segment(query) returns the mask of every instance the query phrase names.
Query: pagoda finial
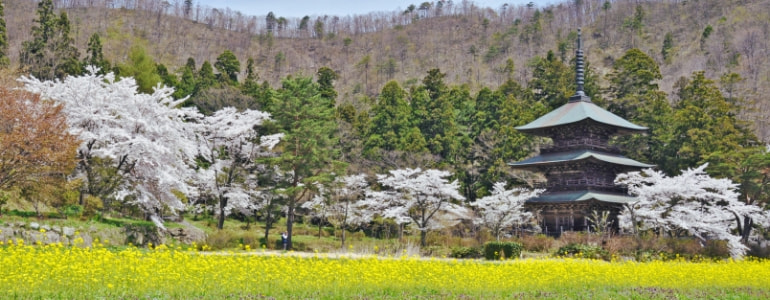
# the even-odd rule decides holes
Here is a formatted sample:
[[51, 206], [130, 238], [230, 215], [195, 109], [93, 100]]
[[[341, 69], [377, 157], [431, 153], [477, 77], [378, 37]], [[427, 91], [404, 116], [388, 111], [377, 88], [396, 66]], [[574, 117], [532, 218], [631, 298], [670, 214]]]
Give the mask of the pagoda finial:
[[583, 101], [590, 102], [590, 98], [585, 94], [584, 89], [584, 57], [582, 47], [581, 29], [579, 27], [577, 31], [578, 35], [577, 41], [576, 60], [576, 77], [577, 89], [575, 94], [569, 98], [569, 102]]

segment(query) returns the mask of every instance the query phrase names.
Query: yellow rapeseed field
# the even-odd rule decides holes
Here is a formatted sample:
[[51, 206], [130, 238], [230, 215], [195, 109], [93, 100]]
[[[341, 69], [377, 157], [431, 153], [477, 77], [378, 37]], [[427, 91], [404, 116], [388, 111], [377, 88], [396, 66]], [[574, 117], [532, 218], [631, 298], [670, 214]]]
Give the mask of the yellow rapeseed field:
[[477, 260], [422, 259], [411, 257], [328, 258], [321, 254], [310, 257], [263, 254], [259, 250], [234, 253], [206, 253], [160, 245], [151, 250], [132, 247], [122, 250], [110, 250], [96, 243], [95, 247], [24, 245], [20, 242], [6, 241], [0, 248], [0, 298], [157, 298], [164, 299], [264, 297], [289, 298], [387, 298], [420, 297], [438, 298], [583, 297], [591, 295], [629, 297], [665, 297], [682, 293], [691, 297], [737, 295], [750, 298], [761, 298], [770, 295], [770, 262], [757, 260], [711, 262], [659, 261], [646, 263], [614, 262], [580, 259], [533, 259], [490, 262]]

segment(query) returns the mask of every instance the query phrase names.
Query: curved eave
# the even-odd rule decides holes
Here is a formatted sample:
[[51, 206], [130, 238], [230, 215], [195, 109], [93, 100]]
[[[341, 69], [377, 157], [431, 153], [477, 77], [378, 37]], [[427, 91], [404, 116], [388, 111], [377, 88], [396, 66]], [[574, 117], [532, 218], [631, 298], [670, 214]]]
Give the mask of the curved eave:
[[594, 200], [601, 202], [609, 203], [624, 204], [633, 202], [637, 200], [637, 198], [633, 196], [595, 191], [570, 191], [566, 192], [559, 192], [543, 194], [539, 196], [527, 200], [526, 203], [531, 204], [542, 204], [565, 203], [569, 203], [582, 202]]
[[509, 163], [509, 166], [516, 168], [526, 168], [542, 166], [546, 165], [559, 164], [566, 162], [573, 162], [590, 159], [594, 159], [603, 162], [635, 168], [639, 168], [641, 169], [654, 167], [656, 165], [646, 164], [620, 155], [614, 154], [604, 153], [592, 150], [575, 150], [567, 152], [550, 153], [530, 158], [523, 161], [513, 163]]
[[536, 134], [550, 128], [572, 124], [589, 119], [601, 124], [603, 124], [623, 130], [632, 131], [645, 131], [649, 128], [634, 124], [590, 102], [582, 101], [576, 101], [574, 102], [569, 102], [556, 109], [525, 125], [516, 127], [517, 130]]

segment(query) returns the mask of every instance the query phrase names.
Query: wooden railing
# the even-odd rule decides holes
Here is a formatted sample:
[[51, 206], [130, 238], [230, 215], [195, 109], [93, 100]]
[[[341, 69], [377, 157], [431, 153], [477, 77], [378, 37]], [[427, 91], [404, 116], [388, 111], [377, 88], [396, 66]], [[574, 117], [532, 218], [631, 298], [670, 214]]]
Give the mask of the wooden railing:
[[566, 191], [587, 189], [591, 190], [593, 189], [597, 190], [619, 192], [623, 193], [627, 192], [627, 188], [624, 186], [615, 184], [613, 181], [598, 179], [592, 179], [582, 178], [580, 179], [569, 179], [554, 181], [540, 182], [536, 182], [532, 185], [536, 188], [548, 189], [550, 191]]
[[541, 145], [541, 153], [550, 153], [562, 151], [566, 150], [579, 149], [584, 149], [601, 150], [609, 152], [620, 152], [619, 148], [608, 145], [607, 140], [600, 139], [596, 138], [580, 138], [578, 139], [574, 139], [558, 141], [548, 145]]

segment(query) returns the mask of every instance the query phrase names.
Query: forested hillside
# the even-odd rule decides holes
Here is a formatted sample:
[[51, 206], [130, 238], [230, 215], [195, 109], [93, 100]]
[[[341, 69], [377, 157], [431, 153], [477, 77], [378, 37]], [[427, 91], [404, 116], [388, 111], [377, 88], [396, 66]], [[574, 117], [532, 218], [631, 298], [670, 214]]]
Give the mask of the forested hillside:
[[[431, 69], [437, 68], [446, 74], [446, 83], [453, 85], [466, 84], [473, 93], [484, 87], [497, 88], [512, 74], [514, 79], [524, 85], [532, 79], [534, 62], [552, 49], [560, 60], [569, 60], [572, 56], [575, 32], [578, 27], [583, 29], [588, 62], [597, 75], [609, 73], [614, 61], [631, 48], [639, 48], [659, 65], [663, 77], [658, 82], [662, 90], [671, 96], [678, 78], [703, 69], [707, 78], [717, 79], [726, 73], [738, 73], [743, 80], [729, 88], [734, 97], [743, 99], [752, 106], [744, 112], [764, 141], [770, 132], [762, 113], [768, 110], [760, 96], [766, 94], [769, 67], [766, 52], [768, 36], [767, 21], [770, 8], [767, 1], [741, 0], [662, 1], [600, 0], [566, 1], [546, 7], [536, 5], [481, 8], [468, 1], [442, 1], [417, 3], [405, 11], [378, 12], [353, 16], [309, 16], [303, 19], [283, 18], [266, 11], [261, 16], [250, 16], [231, 10], [202, 7], [194, 1], [148, 1], [56, 0], [53, 7], [67, 10], [71, 24], [71, 37], [83, 56], [92, 33], [101, 35], [105, 58], [114, 63], [128, 61], [132, 45], [142, 45], [152, 59], [181, 75], [181, 68], [191, 56], [199, 66], [205, 61], [213, 62], [224, 50], [231, 50], [242, 64], [252, 57], [258, 81], [265, 80], [275, 87], [287, 74], [313, 74], [319, 67], [328, 66], [340, 75], [335, 87], [339, 95], [338, 102], [360, 102], [365, 96], [374, 97], [388, 80], [396, 80], [406, 88], [413, 86]], [[10, 62], [16, 63], [22, 42], [29, 39], [37, 1], [21, 0], [5, 0]], [[607, 89], [608, 81], [599, 75], [599, 85]], [[246, 73], [242, 69], [238, 76], [243, 79]]]

